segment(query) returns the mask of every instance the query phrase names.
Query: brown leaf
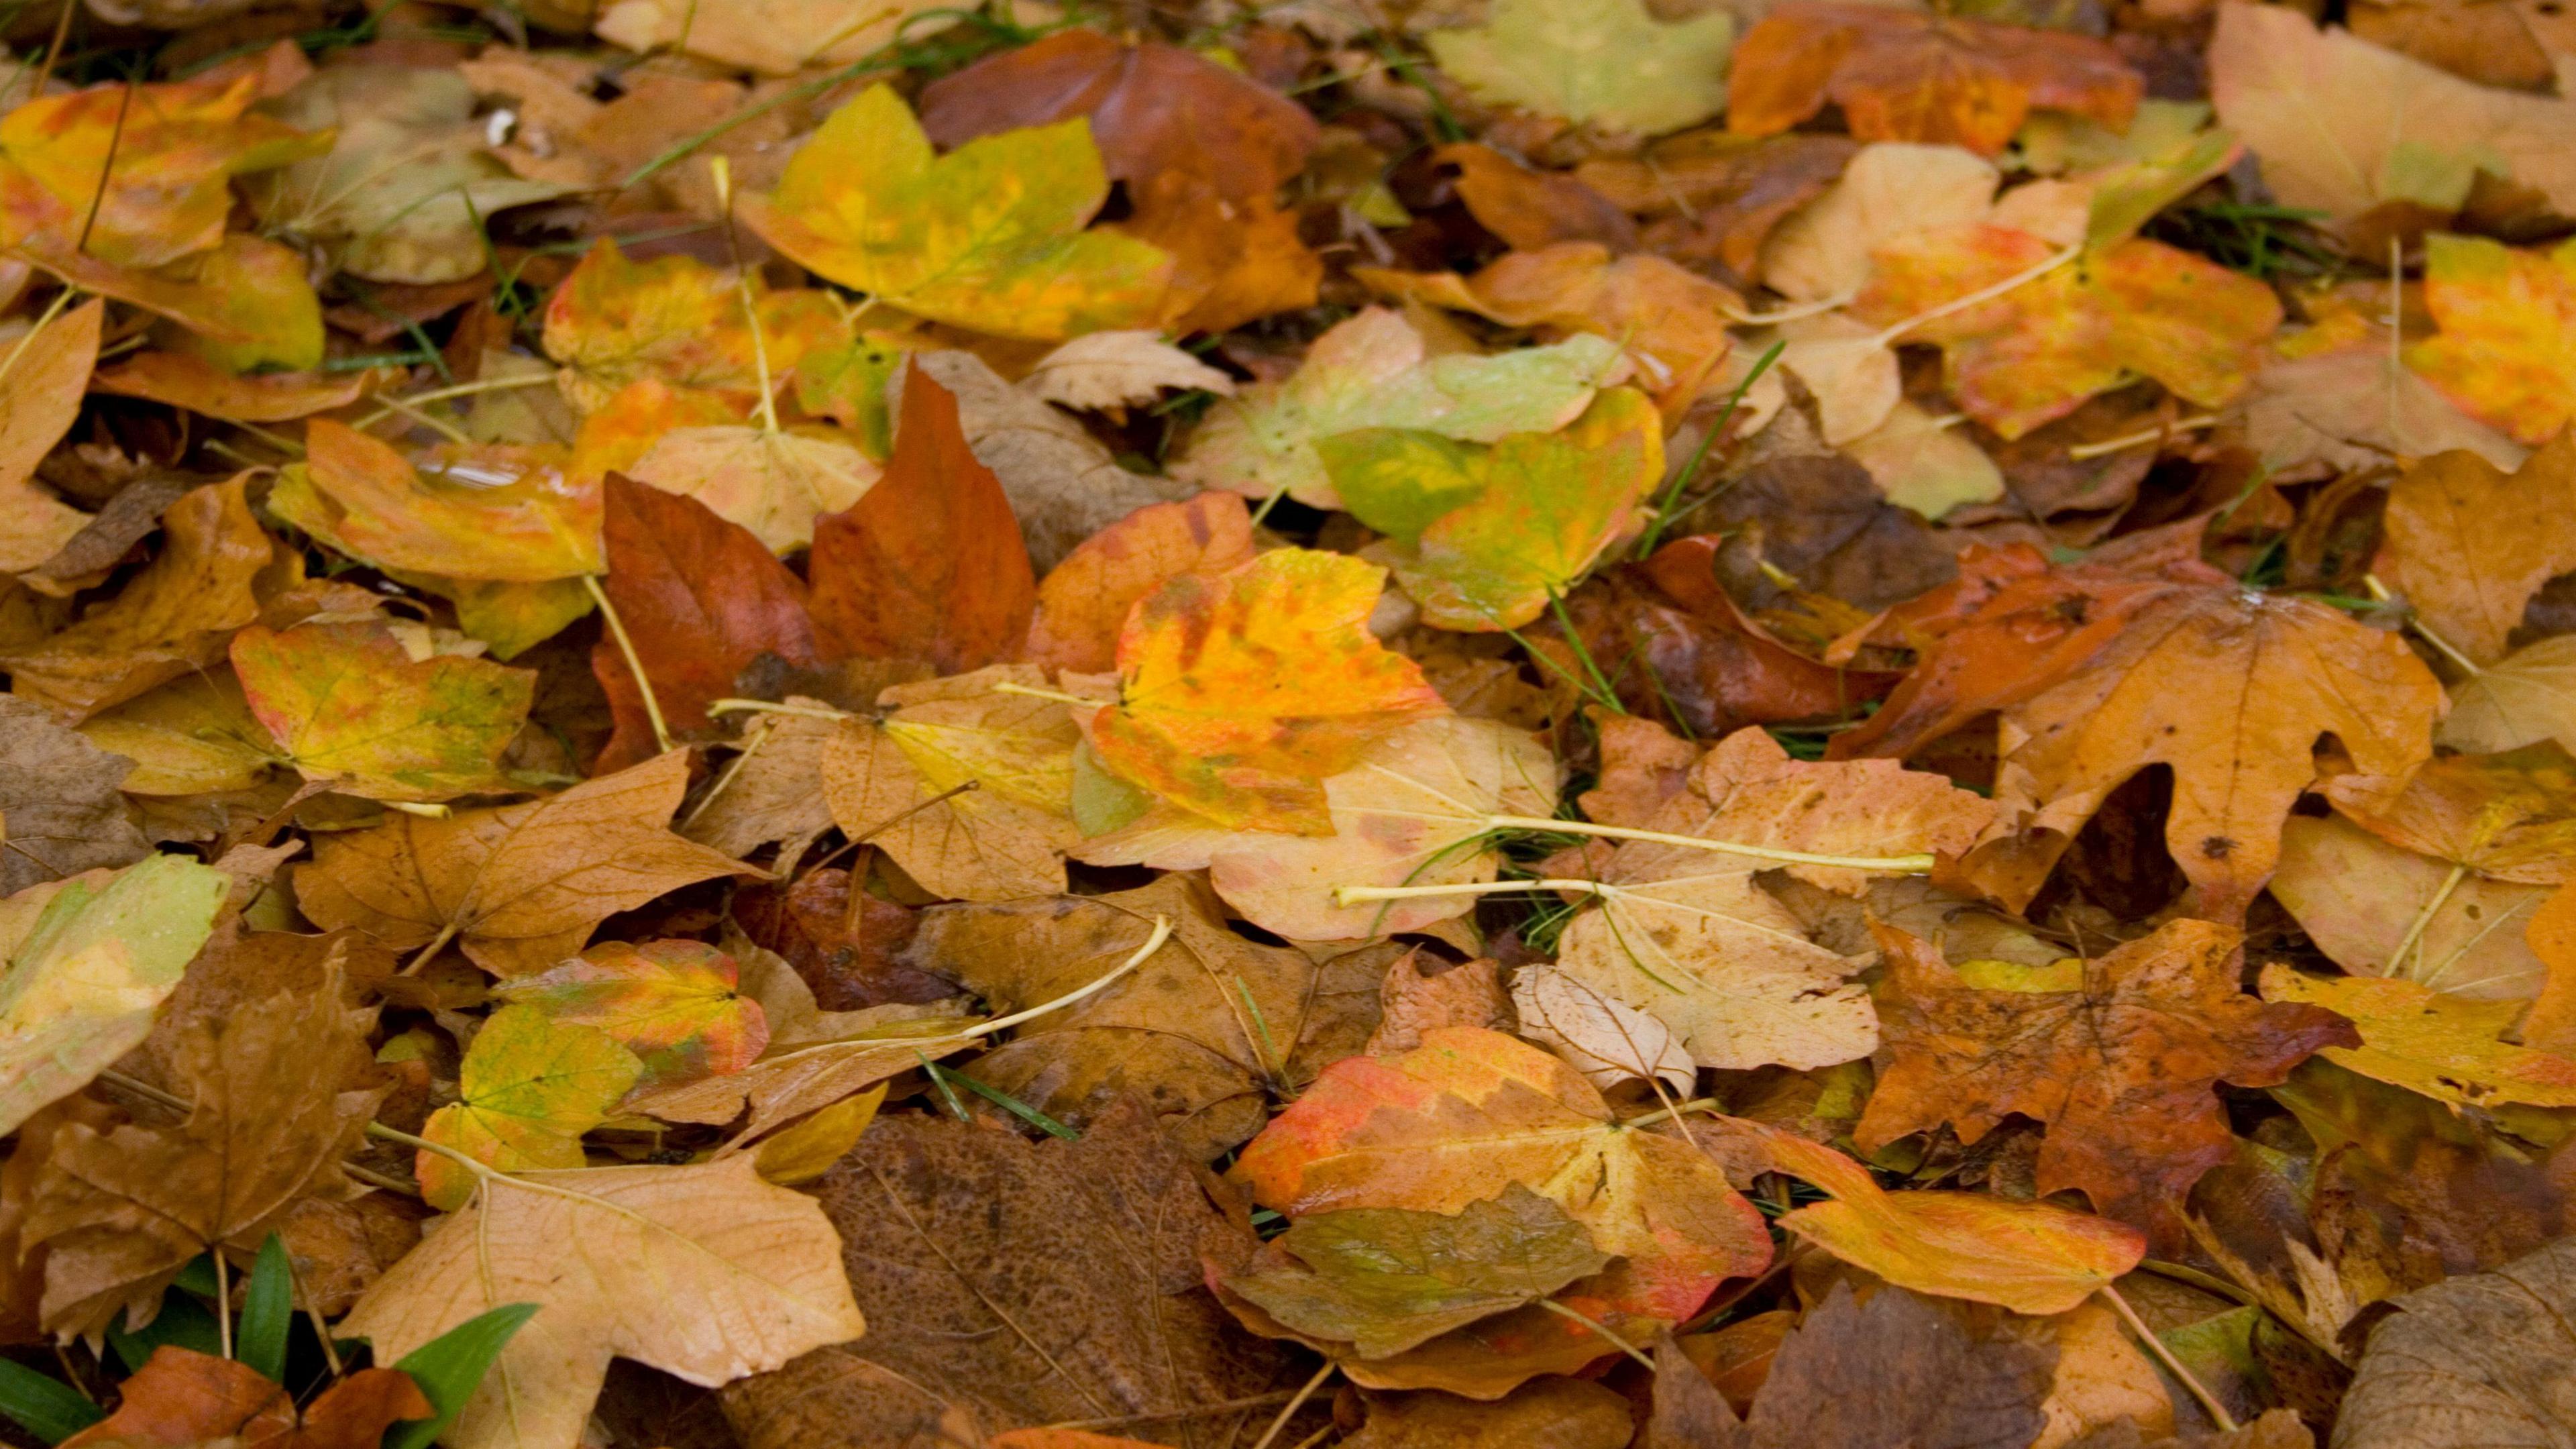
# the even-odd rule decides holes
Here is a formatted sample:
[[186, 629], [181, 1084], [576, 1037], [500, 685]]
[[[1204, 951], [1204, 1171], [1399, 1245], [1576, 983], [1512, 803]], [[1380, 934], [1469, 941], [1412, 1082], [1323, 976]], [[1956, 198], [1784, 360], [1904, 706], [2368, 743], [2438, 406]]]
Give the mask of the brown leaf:
[[[836, 721], [799, 714], [762, 713], [753, 715], [743, 730], [742, 751], [681, 821], [679, 833], [737, 859], [771, 842], [787, 842], [779, 857], [783, 866], [802, 854], [802, 846], [833, 826], [828, 803], [815, 786], [827, 745], [836, 732]], [[823, 702], [790, 694], [784, 702], [795, 707], [823, 709]]]
[[1040, 581], [1025, 653], [1027, 660], [1051, 670], [1100, 673], [1115, 669], [1117, 637], [1134, 605], [1157, 590], [1169, 577], [1186, 572], [1221, 573], [1250, 560], [1254, 550], [1248, 511], [1240, 494], [1211, 490], [1180, 502], [1147, 504], [1081, 542]]
[[1617, 252], [1635, 249], [1638, 231], [1624, 210], [1576, 176], [1535, 171], [1486, 145], [1456, 142], [1434, 150], [1432, 161], [1460, 169], [1455, 185], [1458, 197], [1482, 226], [1516, 250], [1531, 251], [1566, 241], [1597, 242]]
[[1669, 1345], [1659, 1350], [1653, 1417], [1644, 1440], [1649, 1449], [1897, 1449], [1930, 1443], [1965, 1449], [2026, 1449], [2046, 1422], [2040, 1408], [2054, 1368], [2055, 1349], [2005, 1338], [1980, 1341], [1929, 1301], [1900, 1289], [1880, 1288], [1863, 1305], [1844, 1283], [1785, 1340], [1747, 1419], [1740, 1421], [1695, 1366]]
[[127, 865], [150, 853], [150, 844], [129, 818], [118, 786], [134, 768], [131, 759], [103, 751], [55, 721], [38, 703], [12, 695], [0, 697], [0, 898], [90, 869]]
[[1368, 1420], [1360, 1430], [1340, 1442], [1348, 1449], [1479, 1449], [1509, 1444], [1516, 1449], [1625, 1449], [1634, 1431], [1628, 1403], [1621, 1395], [1599, 1384], [1571, 1378], [1552, 1376], [1534, 1380], [1496, 1403], [1482, 1403], [1435, 1391], [1367, 1395]]
[[365, 1084], [374, 1076], [367, 1039], [374, 1012], [347, 1009], [335, 988], [315, 993], [284, 991], [237, 1011], [219, 1026], [199, 1025], [180, 1045], [177, 1070], [195, 1107], [180, 1127], [129, 1125], [105, 1132], [77, 1124], [62, 1130], [23, 1228], [26, 1242], [49, 1247], [43, 1313], [48, 1326], [62, 1333], [99, 1333], [125, 1308], [149, 1317], [169, 1279], [189, 1260], [221, 1243], [251, 1252], [296, 1199], [347, 1197], [361, 1191], [339, 1171], [385, 1091]]
[[246, 474], [215, 486], [196, 489], [179, 498], [162, 516], [167, 538], [161, 554], [111, 601], [33, 648], [0, 655], [14, 693], [46, 704], [69, 724], [144, 693], [165, 681], [221, 662], [228, 632], [253, 622], [259, 614], [252, 583], [271, 562], [273, 548], [245, 499]]
[[665, 828], [686, 787], [690, 755], [682, 749], [573, 787], [544, 801], [461, 811], [440, 819], [406, 815], [373, 829], [332, 835], [316, 841], [316, 859], [293, 873], [303, 914], [327, 929], [357, 928], [396, 951], [455, 939], [476, 964], [505, 977], [541, 970], [578, 951], [601, 920], [697, 881], [757, 872]]
[[2067, 1444], [2064, 1449], [2315, 1449], [2315, 1440], [2296, 1410], [2276, 1407], [2232, 1432], [2212, 1433], [2188, 1431], [2169, 1437], [2148, 1438], [2133, 1422], [2125, 1420], [2093, 1430]]
[[39, 1110], [17, 1128], [15, 1147], [0, 1168], [0, 1261], [10, 1265], [8, 1276], [0, 1282], [0, 1343], [26, 1344], [46, 1341], [40, 1314], [48, 1252], [42, 1244], [23, 1249], [23, 1228], [33, 1197], [61, 1132], [76, 1123], [98, 1132], [114, 1127], [123, 1117], [120, 1111], [84, 1094], [70, 1096]]
[[[1160, 1138], [1148, 1109], [1129, 1102], [1100, 1113], [1078, 1141], [1028, 1141], [1009, 1131], [912, 1114], [881, 1118], [847, 1157], [813, 1187], [842, 1233], [849, 1280], [871, 1327], [865, 1340], [816, 1353], [723, 1391], [727, 1413], [747, 1449], [806, 1449], [817, 1444], [884, 1446], [961, 1441], [1009, 1428], [1193, 1408], [1268, 1391], [1283, 1375], [1280, 1351], [1238, 1329], [1199, 1284], [1201, 1251], [1227, 1243], [1239, 1255], [1253, 1246], [1249, 1229], [1211, 1205], [1189, 1160]], [[1221, 1440], [1230, 1425], [1257, 1427], [1266, 1410], [1194, 1419], [1190, 1432]]]
[[2480, 666], [2494, 663], [2506, 653], [2508, 636], [2522, 623], [2527, 602], [2549, 578], [2576, 567], [2576, 446], [2576, 435], [2562, 434], [2510, 474], [2468, 450], [2441, 453], [2413, 466], [2390, 485], [2377, 573], [2412, 604], [2425, 625]]
[[1463, 1026], [1509, 1029], [1513, 1023], [1512, 1001], [1499, 982], [1497, 962], [1487, 957], [1453, 965], [1435, 975], [1424, 970], [1425, 954], [1417, 948], [1390, 965], [1380, 989], [1380, 1019], [1363, 1048], [1371, 1056], [1410, 1051], [1421, 1045], [1422, 1032], [1442, 1027]]
[[2182, 1240], [2181, 1199], [2196, 1179], [2229, 1156], [2231, 1137], [2215, 1086], [2270, 1086], [2319, 1048], [2360, 1044], [2350, 1024], [2319, 1008], [2262, 1003], [2237, 985], [2238, 932], [2224, 926], [2183, 919], [2085, 964], [2085, 985], [2074, 991], [1981, 990], [1967, 985], [1933, 946], [1900, 930], [1876, 929], [1889, 971], [1877, 994], [1884, 1037], [1883, 1071], [1853, 1139], [1867, 1151], [1946, 1122], [1971, 1146], [2015, 1112], [2046, 1125], [2035, 1177], [2039, 1193], [2081, 1188], [2101, 1213], [2138, 1225], [2168, 1249]]
[[1951, 551], [1917, 512], [1889, 503], [1866, 471], [1852, 461], [1829, 453], [1777, 458], [1755, 465], [1688, 519], [1697, 532], [1743, 535], [1736, 547], [1794, 577], [1802, 587], [1868, 610], [1899, 603], [1950, 581], [1958, 572]]
[[2338, 1449], [2429, 1449], [2438, 1445], [2549, 1443], [2576, 1436], [2576, 1402], [2570, 1402], [2566, 1366], [2576, 1346], [2576, 1240], [2561, 1240], [2495, 1270], [2437, 1284], [2396, 1300], [2398, 1312], [2374, 1331], [2344, 1405], [2335, 1440]]
[[1077, 1127], [1130, 1096], [1152, 1106], [1178, 1146], [1203, 1161], [1245, 1141], [1263, 1126], [1270, 1091], [1292, 1091], [1327, 1063], [1359, 1052], [1376, 1022], [1378, 986], [1395, 947], [1371, 947], [1316, 964], [1300, 951], [1254, 943], [1230, 931], [1203, 880], [1173, 873], [1137, 890], [1101, 895], [942, 906], [927, 911], [904, 963], [942, 971], [1004, 1013], [1060, 998], [1104, 976], [1139, 949], [1158, 914], [1173, 920], [1173, 938], [1128, 977], [1070, 1008], [1041, 1018], [974, 1065], [971, 1074]]
[[2328, 782], [2324, 793], [2346, 817], [2385, 841], [2505, 881], [2553, 885], [2576, 879], [2576, 759], [2554, 740], [2501, 754], [2444, 756], [2421, 767], [2392, 801], [2366, 779], [2344, 776]]
[[99, 345], [104, 303], [93, 300], [16, 343], [26, 351], [0, 385], [0, 573], [30, 570], [43, 564], [90, 523], [90, 516], [63, 503], [34, 478], [38, 467], [77, 419]]
[[1587, 159], [1575, 168], [1575, 177], [1629, 212], [1657, 218], [1645, 230], [1645, 241], [1656, 252], [1684, 262], [1719, 262], [1747, 283], [1761, 280], [1760, 247], [1776, 225], [1835, 182], [1858, 148], [1845, 136], [1801, 134], [1750, 139], [1705, 129], [1657, 140], [1636, 158], [1605, 156]]
[[[705, 706], [718, 699], [736, 696], [740, 672], [764, 652], [804, 667], [817, 662], [813, 628], [807, 620], [805, 587], [752, 532], [719, 516], [698, 500], [610, 474], [606, 480], [603, 534], [608, 570], [603, 586], [644, 666], [655, 700], [674, 739], [702, 738], [715, 729]], [[592, 669], [609, 701], [617, 730], [592, 769], [607, 774], [647, 759], [657, 751], [652, 725], [624, 651], [615, 638], [603, 637], [592, 650]]]
[[389, 1368], [364, 1368], [338, 1380], [300, 1412], [287, 1390], [241, 1362], [166, 1344], [156, 1348], [144, 1366], [120, 1385], [121, 1401], [116, 1413], [63, 1442], [66, 1446], [166, 1446], [187, 1449], [217, 1440], [247, 1449], [375, 1449], [396, 1420], [432, 1418], [436, 1410], [408, 1374]]
[[1035, 605], [1035, 577], [1010, 504], [993, 471], [975, 456], [961, 427], [956, 397], [915, 363], [903, 389], [894, 449], [882, 478], [852, 508], [817, 520], [810, 564], [814, 629], [828, 654], [925, 660], [947, 674], [975, 669], [1018, 654]]

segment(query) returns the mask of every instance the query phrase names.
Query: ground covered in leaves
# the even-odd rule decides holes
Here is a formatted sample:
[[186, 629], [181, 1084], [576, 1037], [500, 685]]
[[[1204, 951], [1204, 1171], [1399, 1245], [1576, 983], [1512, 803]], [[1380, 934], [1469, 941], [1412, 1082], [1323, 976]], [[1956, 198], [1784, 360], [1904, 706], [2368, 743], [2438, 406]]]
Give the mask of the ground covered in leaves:
[[1303, 0], [615, 1], [38, 0], [0, 25], [0, 1381], [11, 1443], [300, 1449], [1466, 1449], [2431, 1449], [2576, 1441], [2576, 28], [2558, 0]]

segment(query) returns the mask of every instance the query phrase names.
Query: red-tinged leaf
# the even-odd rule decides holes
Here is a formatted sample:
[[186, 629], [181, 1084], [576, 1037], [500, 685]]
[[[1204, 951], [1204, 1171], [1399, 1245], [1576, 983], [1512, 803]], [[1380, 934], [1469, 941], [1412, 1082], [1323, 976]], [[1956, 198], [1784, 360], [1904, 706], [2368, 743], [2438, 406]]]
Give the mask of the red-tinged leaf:
[[[817, 659], [804, 586], [751, 531], [721, 518], [699, 501], [610, 474], [606, 483], [605, 547], [609, 569], [604, 587], [643, 663], [667, 726], [679, 737], [702, 736], [714, 728], [705, 706], [738, 693], [736, 679], [763, 652], [805, 666]], [[648, 759], [658, 748], [638, 685], [615, 638], [604, 638], [593, 648], [592, 669], [608, 696], [617, 729], [593, 770], [602, 774]]]
[[123, 1400], [115, 1414], [63, 1442], [64, 1449], [93, 1445], [123, 1449], [194, 1449], [217, 1441], [243, 1449], [374, 1449], [395, 1421], [431, 1418], [434, 1407], [407, 1373], [388, 1368], [365, 1368], [338, 1381], [299, 1413], [291, 1394], [242, 1362], [165, 1344], [121, 1388]]
[[817, 519], [810, 568], [814, 626], [827, 654], [925, 661], [946, 673], [965, 672], [1012, 657], [1023, 645], [1035, 607], [1036, 580], [1015, 514], [994, 473], [975, 456], [963, 432], [955, 396], [914, 364], [906, 377], [893, 454], [876, 486], [848, 510]]
[[439, 654], [415, 660], [393, 633], [380, 623], [304, 624], [282, 632], [255, 625], [234, 636], [229, 653], [251, 710], [307, 779], [349, 794], [394, 801], [440, 801], [471, 793], [506, 793], [517, 789], [499, 770], [501, 753], [526, 720], [537, 675], [475, 658]]
[[1026, 653], [1029, 660], [1051, 669], [1096, 673], [1115, 669], [1118, 637], [1133, 607], [1172, 577], [1186, 572], [1224, 572], [1251, 560], [1254, 550], [1248, 510], [1239, 494], [1210, 491], [1184, 501], [1146, 505], [1082, 542], [1040, 582]]
[[761, 1004], [738, 993], [739, 971], [734, 958], [700, 941], [660, 940], [638, 946], [606, 941], [541, 974], [508, 981], [493, 991], [504, 1002], [533, 1005], [553, 1020], [597, 1028], [641, 1059], [645, 1072], [636, 1085], [650, 1087], [743, 1071], [769, 1042], [769, 1025]]

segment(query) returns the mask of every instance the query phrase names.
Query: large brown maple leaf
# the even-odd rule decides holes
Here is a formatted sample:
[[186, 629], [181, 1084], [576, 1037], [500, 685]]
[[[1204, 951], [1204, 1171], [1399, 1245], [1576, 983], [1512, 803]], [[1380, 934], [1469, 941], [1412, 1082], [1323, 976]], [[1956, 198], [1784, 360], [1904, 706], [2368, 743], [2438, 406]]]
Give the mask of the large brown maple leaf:
[[2276, 1085], [2317, 1049], [2358, 1043], [2353, 1026], [2325, 1009], [2265, 1003], [2241, 991], [2234, 961], [2242, 935], [2230, 927], [2186, 918], [2086, 963], [2082, 989], [2050, 993], [1968, 987], [1932, 944], [1887, 926], [1873, 928], [1889, 967], [1876, 996], [1883, 1031], [1882, 1072], [1853, 1138], [1865, 1151], [1948, 1122], [1964, 1143], [1975, 1144], [2012, 1113], [2029, 1117], [2047, 1128], [2036, 1164], [2039, 1193], [2080, 1188], [2100, 1212], [2143, 1227], [2161, 1249], [2184, 1241], [2180, 1202], [2198, 1177], [2228, 1158], [2234, 1141], [2214, 1088], [2222, 1081], [2252, 1087]]

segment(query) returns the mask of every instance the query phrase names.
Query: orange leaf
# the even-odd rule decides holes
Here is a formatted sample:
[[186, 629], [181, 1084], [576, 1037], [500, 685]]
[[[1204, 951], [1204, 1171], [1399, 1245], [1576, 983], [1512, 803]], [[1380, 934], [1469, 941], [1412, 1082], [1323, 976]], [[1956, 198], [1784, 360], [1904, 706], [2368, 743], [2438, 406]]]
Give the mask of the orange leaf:
[[91, 378], [91, 391], [142, 398], [229, 421], [258, 422], [288, 421], [345, 406], [363, 395], [373, 383], [374, 374], [305, 372], [236, 376], [191, 353], [156, 351], [139, 354]]
[[2180, 919], [2085, 964], [2082, 989], [2071, 991], [1980, 990], [1967, 985], [1933, 945], [1900, 930], [1873, 927], [1889, 971], [1877, 994], [1888, 1062], [1853, 1138], [1865, 1151], [1947, 1122], [1971, 1146], [2015, 1112], [2047, 1127], [2035, 1170], [2040, 1194], [2081, 1188], [2101, 1212], [2141, 1227], [2168, 1252], [2184, 1240], [2181, 1200], [2199, 1176], [2230, 1157], [2234, 1140], [2215, 1089], [2220, 1081], [2255, 1087], [2279, 1084], [2299, 1062], [2324, 1047], [2360, 1045], [2351, 1025], [2319, 1007], [2261, 1003], [2237, 987], [2238, 931], [2208, 922]]
[[2439, 334], [2407, 349], [2405, 362], [2469, 414], [2534, 447], [2561, 433], [2576, 416], [2576, 391], [2568, 383], [2576, 374], [2576, 241], [2564, 242], [2551, 252], [2517, 251], [2485, 238], [2438, 235], [2427, 238], [2424, 301], [2439, 326]]
[[121, 1386], [122, 1400], [117, 1413], [63, 1442], [65, 1449], [88, 1445], [151, 1446], [186, 1449], [219, 1440], [247, 1449], [374, 1449], [395, 1421], [431, 1418], [436, 1410], [407, 1373], [387, 1368], [362, 1369], [341, 1379], [299, 1413], [288, 1391], [244, 1364], [172, 1345], [163, 1345]]
[[815, 630], [827, 654], [927, 661], [944, 674], [968, 671], [1017, 655], [1027, 632], [1037, 596], [1034, 574], [1014, 511], [995, 474], [976, 457], [962, 431], [956, 397], [914, 364], [906, 377], [892, 455], [880, 480], [851, 508], [817, 519], [809, 569]]
[[1135, 605], [1177, 574], [1222, 573], [1250, 561], [1254, 553], [1248, 513], [1240, 494], [1207, 491], [1184, 501], [1146, 505], [1082, 542], [1040, 582], [1025, 655], [1030, 661], [1054, 670], [1097, 673], [1115, 669], [1118, 636]]
[[1842, 108], [1852, 134], [1862, 140], [1956, 144], [1990, 157], [2002, 151], [2033, 107], [2067, 111], [2093, 119], [2114, 132], [2125, 131], [2144, 91], [2144, 78], [2104, 41], [2078, 35], [1889, 7], [1841, 3], [1796, 3], [1775, 8], [1737, 43], [1727, 128], [1740, 135], [1762, 136], [1788, 130], [1833, 103]]
[[316, 419], [307, 430], [307, 460], [285, 469], [269, 501], [272, 511], [341, 551], [376, 565], [456, 578], [529, 583], [575, 577], [600, 570], [599, 493], [567, 479], [554, 450], [454, 444], [430, 451], [421, 470], [383, 441], [328, 419]]
[[1409, 718], [1446, 712], [1446, 705], [1411, 661], [1384, 648], [1366, 626], [1383, 584], [1384, 570], [1345, 556], [1300, 549], [1269, 552], [1227, 574], [1175, 576], [1134, 609], [1117, 645], [1123, 702], [1093, 715], [1088, 737], [1104, 763], [1134, 782], [1224, 825], [1322, 835], [1332, 831], [1321, 780], [1351, 764], [1365, 744]]
[[603, 238], [557, 287], [545, 311], [543, 339], [546, 354], [565, 368], [562, 378], [567, 396], [585, 412], [598, 408], [622, 387], [645, 378], [657, 378], [676, 387], [716, 390], [756, 399], [762, 348], [773, 385], [784, 382], [806, 351], [846, 332], [838, 306], [827, 293], [810, 289], [770, 291], [753, 278], [749, 289], [762, 332], [756, 348], [742, 288], [733, 274], [679, 253], [631, 263], [611, 238]]
[[2522, 623], [2527, 603], [2546, 581], [2576, 564], [2576, 437], [2561, 436], [2509, 473], [2466, 449], [2440, 453], [2408, 469], [2390, 486], [2376, 570], [2414, 606], [2422, 623], [2478, 666], [2492, 665], [2506, 654], [2509, 634]]

